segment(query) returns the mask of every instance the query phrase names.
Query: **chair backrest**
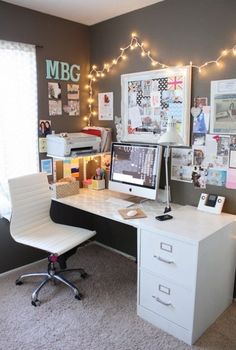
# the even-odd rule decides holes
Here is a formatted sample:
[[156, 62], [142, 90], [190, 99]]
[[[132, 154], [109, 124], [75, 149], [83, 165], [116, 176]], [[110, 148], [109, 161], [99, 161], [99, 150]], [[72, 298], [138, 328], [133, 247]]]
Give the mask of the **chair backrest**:
[[51, 221], [50, 216], [51, 195], [48, 182], [47, 175], [46, 173], [35, 173], [37, 174], [28, 175], [20, 177], [9, 179], [9, 188], [12, 207], [12, 215], [10, 225], [10, 231], [13, 238], [17, 241], [17, 238], [26, 235], [39, 226], [47, 223]]

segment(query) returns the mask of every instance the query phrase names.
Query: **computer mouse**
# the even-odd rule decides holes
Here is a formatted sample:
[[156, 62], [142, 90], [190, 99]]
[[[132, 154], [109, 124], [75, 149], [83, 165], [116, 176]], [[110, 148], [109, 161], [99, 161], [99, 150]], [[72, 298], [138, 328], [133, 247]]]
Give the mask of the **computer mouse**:
[[132, 209], [134, 210], [130, 210], [125, 214], [129, 217], [132, 217], [136, 215], [138, 213], [137, 210]]

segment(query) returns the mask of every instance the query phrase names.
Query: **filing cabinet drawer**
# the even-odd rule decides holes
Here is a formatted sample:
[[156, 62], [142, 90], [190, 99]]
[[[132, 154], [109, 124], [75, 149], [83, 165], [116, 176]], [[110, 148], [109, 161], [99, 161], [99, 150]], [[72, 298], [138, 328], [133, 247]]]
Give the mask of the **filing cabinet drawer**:
[[190, 329], [192, 327], [193, 313], [193, 308], [194, 304], [193, 299], [193, 295], [192, 291], [186, 288], [180, 286], [161, 278], [154, 276], [146, 271], [141, 270], [140, 277], [140, 305], [153, 312], [173, 322], [186, 329]]
[[193, 245], [166, 237], [163, 235], [145, 230], [141, 230], [141, 249], [140, 262], [141, 266], [149, 270], [155, 274], [166, 276], [179, 284], [182, 284], [186, 286], [193, 286], [196, 276], [197, 246]]

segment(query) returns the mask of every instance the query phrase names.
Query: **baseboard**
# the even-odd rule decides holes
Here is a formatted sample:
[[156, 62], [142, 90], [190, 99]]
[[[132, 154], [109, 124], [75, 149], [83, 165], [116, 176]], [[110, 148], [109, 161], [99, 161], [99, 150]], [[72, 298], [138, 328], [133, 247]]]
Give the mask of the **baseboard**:
[[118, 250], [111, 247], [103, 244], [95, 240], [91, 243], [94, 243], [104, 248], [117, 253], [133, 261], [136, 261], [136, 258], [130, 255]]
[[[87, 245], [96, 244], [102, 246], [102, 247], [117, 253], [133, 261], [136, 261], [135, 257], [129, 255], [120, 251], [103, 244], [94, 240], [92, 241], [87, 241], [85, 245], [83, 247], [83, 245], [77, 248], [80, 249], [81, 249]], [[28, 264], [20, 266], [14, 269], [12, 269], [2, 273], [0, 273], [0, 278], [6, 276], [11, 273], [14, 272], [16, 272], [22, 269], [23, 268], [27, 268], [36, 264], [40, 262], [47, 261], [47, 258], [43, 258], [43, 259], [38, 260]]]
[[28, 264], [20, 266], [14, 269], [9, 270], [0, 274], [0, 278], [6, 276], [11, 273], [14, 272], [16, 272], [22, 269], [23, 268], [32, 266], [40, 262], [47, 260], [47, 258], [43, 258], [43, 259], [38, 260]]

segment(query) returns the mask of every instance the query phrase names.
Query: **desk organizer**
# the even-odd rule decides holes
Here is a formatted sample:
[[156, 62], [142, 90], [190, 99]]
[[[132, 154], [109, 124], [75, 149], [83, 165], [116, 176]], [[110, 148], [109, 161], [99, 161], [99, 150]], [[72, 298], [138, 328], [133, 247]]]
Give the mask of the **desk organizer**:
[[105, 179], [101, 179], [103, 180], [92, 180], [92, 189], [99, 190], [105, 189]]
[[55, 183], [50, 185], [50, 189], [52, 192], [52, 197], [57, 199], [59, 198], [63, 198], [68, 196], [75, 195], [79, 193], [80, 184], [79, 181], [74, 181], [76, 182], [66, 183], [68, 182]]

